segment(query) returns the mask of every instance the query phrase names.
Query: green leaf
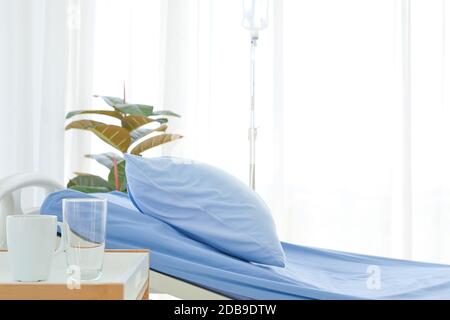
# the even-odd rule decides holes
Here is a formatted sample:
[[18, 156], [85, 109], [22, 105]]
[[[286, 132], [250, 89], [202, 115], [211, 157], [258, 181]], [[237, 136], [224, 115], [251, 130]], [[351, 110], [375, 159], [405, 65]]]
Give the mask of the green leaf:
[[88, 174], [84, 174], [76, 177], [70, 180], [68, 186], [78, 185], [85, 186], [96, 186], [105, 187], [109, 188], [110, 186], [109, 182], [102, 178], [96, 175]]
[[142, 116], [129, 115], [122, 119], [122, 127], [123, 127], [129, 131], [132, 131], [141, 127], [147, 124], [155, 121], [155, 120]]
[[153, 113], [149, 116], [166, 116], [181, 117], [181, 116], [171, 111], [158, 111]]
[[75, 121], [66, 126], [65, 130], [76, 129], [86, 130], [90, 130], [94, 128], [99, 125], [105, 125], [104, 123], [96, 121], [90, 120], [77, 120], [79, 121]]
[[127, 151], [131, 143], [131, 138], [129, 132], [124, 128], [112, 125], [99, 125], [90, 129], [93, 132], [100, 138], [108, 144], [124, 153]]
[[117, 105], [116, 108], [121, 112], [126, 114], [144, 116], [144, 117], [155, 116], [168, 116], [179, 117], [181, 116], [171, 111], [159, 111], [153, 112], [154, 108], [155, 107], [141, 104], [124, 104], [122, 105]]
[[139, 128], [141, 129], [137, 129], [131, 132], [130, 131], [131, 140], [131, 144], [132, 144], [138, 140], [152, 133], [153, 131], [152, 129], [144, 128]]
[[154, 120], [158, 122], [161, 124], [163, 124], [168, 123], [168, 119], [166, 118], [161, 118]]
[[163, 125], [155, 129], [141, 128], [135, 130], [131, 132], [130, 131], [131, 140], [131, 144], [150, 134], [154, 132], [164, 132], [167, 130], [168, 126], [167, 125]]
[[87, 193], [107, 193], [111, 191], [111, 189], [103, 187], [95, 187], [81, 186], [77, 186], [75, 185], [67, 188], [80, 192]]
[[131, 143], [131, 138], [129, 132], [125, 129], [121, 127], [112, 125], [108, 125], [100, 122], [89, 120], [81, 120], [73, 122], [66, 127], [66, 130], [73, 129], [78, 129], [91, 131], [108, 144], [124, 153], [127, 151]]
[[160, 145], [173, 141], [183, 138], [183, 136], [176, 134], [162, 134], [148, 139], [138, 144], [131, 152], [131, 154], [136, 155], [141, 155], [141, 153], [147, 150]]
[[99, 97], [103, 99], [108, 105], [114, 108], [118, 107], [116, 106], [119, 105], [124, 104], [124, 102], [122, 98], [106, 96], [102, 96], [94, 95], [94, 97]]
[[85, 157], [91, 159], [95, 160], [99, 163], [110, 169], [113, 167], [113, 159], [116, 159], [118, 163], [119, 162], [123, 161], [123, 158], [121, 156], [111, 152], [107, 153], [106, 153], [94, 155], [90, 154], [91, 155], [85, 155]]
[[71, 118], [74, 116], [84, 114], [93, 114], [110, 116], [116, 118], [120, 120], [122, 120], [123, 117], [121, 113], [117, 111], [99, 110], [77, 110], [79, 111], [74, 111], [67, 113], [66, 118], [67, 119]]
[[113, 190], [113, 189], [109, 182], [98, 176], [94, 175], [80, 175], [70, 180], [67, 187], [73, 189], [80, 191], [82, 189], [87, 190], [89, 189], [94, 190], [107, 190], [98, 192], [108, 192]]
[[[122, 162], [118, 162], [117, 167], [118, 171], [119, 183], [119, 191], [125, 192], [126, 190], [126, 186], [127, 182], [125, 172], [125, 161], [120, 161]], [[115, 186], [115, 178], [114, 167], [112, 167], [110, 171], [108, 176], [108, 180], [110, 185]]]
[[117, 110], [118, 110], [123, 113], [131, 115], [142, 116], [146, 117], [152, 115], [154, 107], [152, 106], [140, 104], [121, 104], [116, 106]]

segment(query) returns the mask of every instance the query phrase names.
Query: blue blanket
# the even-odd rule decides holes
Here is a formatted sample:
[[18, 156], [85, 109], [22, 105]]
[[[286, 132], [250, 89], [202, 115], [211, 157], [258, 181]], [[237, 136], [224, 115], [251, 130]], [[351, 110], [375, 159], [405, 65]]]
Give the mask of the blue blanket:
[[108, 201], [107, 236], [107, 248], [147, 248], [151, 250], [150, 267], [155, 270], [184, 280], [234, 298], [265, 299], [450, 299], [450, 266], [406, 261], [312, 248], [282, 243], [286, 255], [287, 263], [285, 268], [273, 267], [249, 263], [227, 255], [209, 246], [191, 239], [178, 230], [159, 220], [140, 213], [133, 205], [125, 194], [114, 192], [109, 194], [89, 195], [67, 190], [51, 194], [42, 205], [41, 214], [55, 214], [61, 221], [62, 199], [71, 198], [106, 197]]

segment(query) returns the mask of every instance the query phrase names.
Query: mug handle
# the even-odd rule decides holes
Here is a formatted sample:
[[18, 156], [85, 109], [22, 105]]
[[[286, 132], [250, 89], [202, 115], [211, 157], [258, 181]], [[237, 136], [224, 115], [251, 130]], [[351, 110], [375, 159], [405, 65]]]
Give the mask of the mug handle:
[[67, 225], [63, 222], [57, 222], [57, 228], [59, 225], [61, 232], [61, 238], [60, 243], [57, 249], [54, 253], [54, 255], [57, 255], [64, 251], [66, 248], [66, 242], [67, 242], [66, 238], [66, 234], [67, 228], [66, 230]]

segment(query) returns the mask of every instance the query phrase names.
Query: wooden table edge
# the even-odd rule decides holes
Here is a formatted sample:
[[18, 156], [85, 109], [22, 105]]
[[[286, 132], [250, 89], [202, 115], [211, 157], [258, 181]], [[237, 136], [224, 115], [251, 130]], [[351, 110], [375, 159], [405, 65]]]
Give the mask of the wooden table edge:
[[[98, 288], [102, 288], [109, 289], [113, 288], [114, 294], [113, 292], [111, 296], [110, 290], [106, 290], [108, 293], [106, 298], [101, 298], [98, 300], [123, 300], [123, 295], [121, 299], [117, 294], [117, 288], [123, 294], [124, 289], [122, 284], [96, 284], [94, 283], [89, 286], [95, 286], [98, 290]], [[147, 279], [137, 295], [136, 300], [149, 300], [150, 275], [148, 274]], [[107, 249], [104, 253], [150, 253], [150, 249]], [[23, 283], [19, 284], [3, 285], [11, 288], [9, 292], [13, 292], [17, 290], [17, 286], [23, 288], [27, 286], [35, 286], [35, 283]], [[66, 285], [60, 284], [45, 284], [43, 288], [50, 288], [48, 287], [56, 288], [63, 287], [67, 289]], [[65, 300], [64, 298], [56, 299], [49, 298], [44, 296], [39, 300]], [[13, 298], [9, 300], [36, 300], [35, 298], [26, 298], [18, 299], [13, 297]], [[0, 295], [0, 300], [8, 300], [8, 299], [8, 297], [1, 297]], [[9, 250], [0, 250], [0, 254], [6, 252]], [[72, 299], [69, 296], [68, 299]]]

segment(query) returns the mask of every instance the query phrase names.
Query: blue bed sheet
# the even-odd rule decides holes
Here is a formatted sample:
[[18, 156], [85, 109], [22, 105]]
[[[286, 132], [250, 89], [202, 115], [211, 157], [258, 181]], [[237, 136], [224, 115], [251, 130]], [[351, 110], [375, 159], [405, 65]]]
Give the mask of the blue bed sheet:
[[[98, 197], [106, 197], [108, 201], [107, 236], [107, 248], [147, 248], [151, 250], [150, 264], [152, 269], [176, 277], [234, 298], [263, 299], [450, 299], [450, 266], [406, 261], [312, 248], [282, 243], [286, 256], [286, 268], [281, 268], [249, 263], [227, 255], [209, 246], [191, 239], [178, 230], [159, 220], [140, 213], [133, 205], [125, 194], [114, 192], [109, 194], [94, 195]], [[61, 221], [61, 203], [63, 198], [85, 198], [94, 196], [67, 190], [51, 194], [42, 205], [41, 214], [55, 214]], [[369, 277], [374, 275], [367, 272], [370, 266], [375, 266], [380, 275], [380, 287], [367, 286]]]

